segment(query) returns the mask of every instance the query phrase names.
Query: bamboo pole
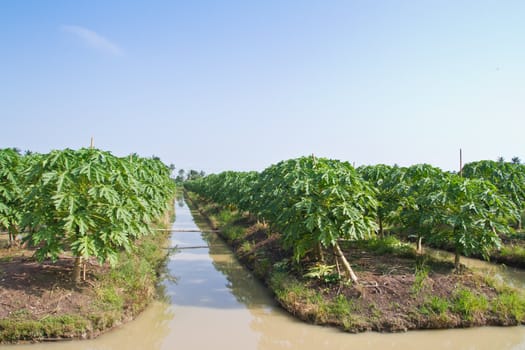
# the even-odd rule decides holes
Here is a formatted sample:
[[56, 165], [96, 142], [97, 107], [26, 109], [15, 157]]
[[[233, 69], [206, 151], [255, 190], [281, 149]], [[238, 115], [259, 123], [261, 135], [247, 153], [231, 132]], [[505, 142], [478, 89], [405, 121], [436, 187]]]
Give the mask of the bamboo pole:
[[354, 283], [358, 284], [358, 279], [354, 272], [349, 263], [345, 257], [338, 243], [336, 242], [334, 246], [333, 245], [334, 254], [336, 257], [336, 259], [340, 259], [340, 260], [343, 265], [344, 269], [348, 274], [351, 279]]

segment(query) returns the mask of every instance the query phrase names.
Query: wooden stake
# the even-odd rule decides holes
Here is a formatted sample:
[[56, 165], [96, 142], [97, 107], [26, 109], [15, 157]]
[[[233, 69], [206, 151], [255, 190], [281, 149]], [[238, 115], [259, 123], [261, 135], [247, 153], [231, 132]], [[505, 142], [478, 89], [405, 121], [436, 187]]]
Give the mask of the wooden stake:
[[94, 137], [93, 136], [91, 137], [90, 148], [93, 149], [94, 147]]
[[459, 168], [459, 174], [461, 178], [462, 176], [462, 166], [463, 168], [462, 163], [462, 150], [460, 147], [459, 154], [460, 165]]

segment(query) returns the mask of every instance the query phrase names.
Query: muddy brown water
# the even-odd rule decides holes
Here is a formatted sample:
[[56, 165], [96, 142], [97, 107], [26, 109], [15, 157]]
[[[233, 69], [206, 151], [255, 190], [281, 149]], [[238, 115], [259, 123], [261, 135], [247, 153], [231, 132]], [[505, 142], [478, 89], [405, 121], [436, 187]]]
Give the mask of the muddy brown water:
[[[206, 231], [206, 225], [198, 221], [198, 216], [194, 217], [185, 203], [181, 202], [176, 207], [177, 217], [172, 227], [178, 231], [172, 234], [171, 244], [180, 248], [193, 247], [197, 248], [182, 249], [170, 255], [161, 289], [163, 300], [155, 302], [136, 319], [93, 340], [73, 341], [20, 345], [0, 345], [0, 349], [59, 350], [183, 349], [262, 349], [266, 350], [285, 349], [401, 349], [405, 350], [462, 349], [466, 350], [525, 349], [525, 327], [497, 328], [493, 327], [432, 331], [414, 331], [405, 333], [387, 334], [375, 333], [349, 334], [330, 328], [305, 324], [288, 315], [276, 305], [264, 287], [257, 281], [237, 262], [226, 245], [212, 233], [179, 231], [185, 229], [192, 231], [199, 227]], [[474, 264], [499, 278], [507, 280], [519, 287], [525, 287], [525, 273], [517, 270], [496, 268], [492, 265], [469, 259], [468, 264]]]

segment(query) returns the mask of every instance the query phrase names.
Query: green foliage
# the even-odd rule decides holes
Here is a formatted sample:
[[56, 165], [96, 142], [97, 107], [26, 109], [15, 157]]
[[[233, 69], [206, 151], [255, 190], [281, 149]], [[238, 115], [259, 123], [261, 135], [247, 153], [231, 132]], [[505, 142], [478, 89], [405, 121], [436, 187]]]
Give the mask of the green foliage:
[[121, 310], [124, 304], [124, 297], [120, 294], [118, 292], [113, 286], [107, 286], [99, 288], [96, 292], [97, 298], [97, 302], [99, 306], [102, 310], [108, 311], [113, 310]]
[[20, 320], [16, 319], [20, 316], [15, 316], [0, 320], [0, 342], [17, 342], [21, 340], [29, 340], [33, 341], [48, 338], [55, 338], [64, 335], [80, 337], [85, 334], [89, 327], [89, 322], [80, 316], [72, 315], [48, 316], [40, 320], [22, 319]]
[[221, 224], [221, 226], [228, 225], [234, 222], [237, 217], [235, 213], [234, 214], [231, 210], [225, 209], [219, 212], [216, 217], [217, 217], [217, 219]]
[[496, 187], [481, 179], [466, 179], [453, 174], [449, 174], [429, 165], [422, 164], [400, 169], [381, 166], [360, 168], [363, 177], [374, 184], [378, 188], [380, 201], [379, 208], [385, 211], [377, 214], [392, 224], [397, 222], [409, 236], [415, 237], [419, 243], [423, 240], [440, 245], [453, 245], [457, 254], [456, 262], [459, 267], [459, 256], [480, 253], [486, 258], [491, 251], [498, 248], [500, 243], [499, 234], [509, 233], [508, 220], [517, 220], [517, 209], [509, 199], [501, 195]]
[[356, 169], [358, 173], [377, 190], [377, 198], [378, 202], [377, 211], [377, 217], [380, 237], [384, 235], [384, 227], [387, 225], [392, 225], [399, 221], [399, 216], [400, 204], [403, 198], [401, 193], [397, 187], [403, 180], [406, 169], [395, 166], [390, 166], [382, 164], [377, 165], [363, 166]]
[[248, 241], [244, 241], [239, 248], [238, 251], [241, 255], [248, 254], [252, 251], [253, 247], [253, 245], [252, 243]]
[[445, 298], [437, 296], [431, 296], [426, 299], [421, 307], [418, 308], [419, 313], [426, 316], [431, 324], [431, 328], [448, 328], [450, 323], [450, 316], [451, 318], [450, 310], [451, 306], [449, 301]]
[[443, 192], [443, 184], [448, 175], [438, 168], [425, 164], [418, 164], [405, 169], [403, 175], [394, 190], [398, 195], [400, 199], [400, 207], [397, 219], [400, 224], [411, 232], [412, 235], [420, 242], [431, 237], [434, 229], [440, 225], [439, 218], [435, 210], [435, 200], [437, 195]]
[[283, 259], [273, 264], [273, 270], [277, 272], [285, 272], [290, 270], [290, 263], [289, 259]]
[[433, 296], [426, 300], [421, 310], [423, 313], [428, 315], [430, 314], [441, 315], [445, 315], [448, 311], [450, 307], [450, 305], [447, 299], [436, 296]]
[[525, 322], [525, 298], [522, 293], [512, 290], [507, 290], [498, 295], [492, 302], [492, 307], [495, 312], [503, 315], [509, 318], [513, 319], [517, 322], [521, 323]]
[[353, 301], [348, 299], [345, 295], [337, 295], [332, 301], [329, 305], [330, 314], [334, 317], [340, 319], [344, 319], [352, 314], [352, 312], [355, 308]]
[[123, 251], [119, 253], [118, 265], [108, 273], [101, 276], [96, 288], [98, 309], [104, 312], [103, 319], [110, 318], [103, 322], [108, 322], [112, 319], [121, 317], [122, 313], [127, 310], [135, 314], [142, 310], [155, 295], [155, 285], [158, 279], [158, 272], [166, 257], [166, 251], [162, 248], [167, 238], [167, 233], [157, 233], [147, 236], [138, 241], [132, 252], [127, 252]]
[[375, 220], [376, 202], [373, 189], [364, 182], [360, 178], [352, 167], [347, 163], [322, 158], [304, 157], [281, 162], [268, 168], [261, 173], [260, 180], [261, 188], [266, 206], [260, 210], [262, 216], [274, 225], [283, 235], [283, 242], [285, 246], [293, 248], [296, 259], [301, 258], [319, 244], [325, 247], [333, 247], [339, 239], [360, 239], [369, 238], [376, 228]]
[[95, 149], [81, 149], [77, 151], [67, 149], [62, 151], [53, 151], [36, 159], [26, 171], [25, 178], [26, 195], [24, 221], [24, 225], [30, 228], [30, 234], [25, 238], [37, 247], [36, 257], [41, 260], [49, 256], [55, 260], [64, 249], [70, 249], [75, 257], [96, 257], [102, 262], [107, 260], [114, 265], [120, 249], [131, 250], [135, 240], [150, 233], [150, 224], [167, 210], [175, 189], [174, 184], [169, 177], [170, 169], [156, 159], [145, 159], [135, 156], [117, 158], [109, 153]]
[[[525, 206], [525, 165], [518, 162], [504, 162], [503, 160], [499, 162], [486, 160], [472, 162], [465, 165], [463, 169], [463, 175], [468, 178], [477, 179], [483, 179], [488, 181], [494, 185], [502, 195], [506, 197], [523, 213]], [[521, 215], [515, 219], [521, 229]]]
[[500, 195], [495, 187], [487, 181], [480, 179], [467, 179], [456, 176], [452, 176], [445, 181], [444, 190], [436, 195], [433, 201], [436, 212], [436, 216], [441, 224], [440, 229], [436, 234], [437, 240], [444, 240], [452, 243], [456, 251], [456, 268], [459, 262], [459, 255], [469, 255], [475, 253], [480, 253], [487, 259], [492, 250], [500, 247], [500, 239], [499, 234], [511, 232], [507, 223], [509, 219], [517, 216], [516, 208], [511, 201]]
[[423, 240], [439, 246], [453, 246], [457, 255], [456, 262], [459, 267], [459, 256], [480, 253], [487, 258], [491, 251], [498, 248], [500, 243], [499, 234], [510, 234], [509, 223], [516, 222], [521, 228], [521, 220], [525, 207], [525, 166], [519, 162], [508, 163], [504, 162], [481, 161], [467, 164], [463, 169], [464, 179], [457, 175], [446, 173], [437, 168], [424, 164], [415, 165], [407, 168], [392, 167], [384, 165], [367, 166], [357, 169], [362, 177], [375, 187], [378, 192], [378, 217], [381, 233], [383, 225], [397, 226], [399, 231], [407, 236], [416, 238], [419, 245]]
[[305, 285], [286, 272], [282, 271], [272, 271], [269, 281], [270, 286], [279, 301], [286, 305], [286, 304], [291, 305], [299, 300], [303, 300], [307, 298], [312, 295], [313, 291], [305, 286]]
[[221, 230], [224, 236], [228, 241], [233, 242], [243, 237], [244, 233], [244, 228], [238, 226], [232, 225], [225, 227]]
[[271, 270], [272, 266], [271, 260], [269, 258], [262, 256], [260, 256], [255, 259], [254, 264], [254, 269], [253, 271], [256, 277], [260, 279], [265, 279], [268, 275]]
[[506, 245], [501, 247], [500, 252], [499, 252], [501, 256], [506, 257], [510, 257], [519, 261], [525, 261], [525, 247], [518, 245], [514, 245], [510, 244], [512, 245]]
[[412, 293], [415, 294], [419, 293], [425, 286], [425, 282], [427, 281], [430, 270], [430, 268], [423, 262], [416, 264], [414, 283], [412, 287]]
[[489, 304], [487, 298], [483, 295], [476, 295], [471, 291], [464, 288], [460, 288], [454, 292], [451, 308], [452, 311], [460, 314], [462, 318], [468, 321], [472, 321], [476, 315], [480, 314], [485, 311], [489, 308]]
[[23, 193], [23, 171], [26, 166], [27, 160], [22, 157], [15, 149], [0, 149], [0, 229], [8, 230], [10, 243], [11, 245], [17, 238], [20, 229], [22, 217]]
[[225, 206], [235, 207], [244, 211], [253, 210], [256, 200], [256, 196], [252, 190], [258, 178], [258, 172], [241, 172], [227, 171], [219, 174], [212, 174], [184, 183], [185, 188], [215, 202]]
[[[521, 185], [525, 188], [525, 166], [519, 163], [473, 163], [464, 168], [465, 179], [427, 164], [420, 164], [404, 168], [381, 165], [359, 167], [357, 171], [347, 163], [323, 158], [301, 157], [280, 162], [267, 168], [260, 173], [231, 171], [210, 175], [185, 184], [186, 188], [196, 192], [212, 201], [249, 213], [281, 233], [283, 245], [293, 250], [294, 258], [298, 261], [306, 256], [319, 257], [322, 249], [333, 250], [338, 259], [345, 259], [341, 251], [337, 251], [340, 240], [366, 240], [374, 237], [374, 230], [384, 237], [384, 227], [394, 228], [406, 237], [416, 237], [418, 245], [423, 241], [442, 246], [452, 246], [455, 250], [457, 267], [460, 255], [482, 254], [485, 258], [500, 245], [500, 234], [510, 233], [508, 223], [519, 220], [518, 209], [523, 210]], [[377, 240], [375, 248], [378, 254], [394, 253], [414, 257], [413, 250], [387, 241], [383, 242]], [[349, 265], [342, 263], [343, 268], [349, 273]], [[488, 182], [489, 177], [494, 185]]]
[[319, 263], [307, 269], [309, 271], [302, 276], [308, 278], [317, 279], [322, 281], [326, 283], [334, 283], [340, 281], [341, 277], [335, 270], [335, 265], [328, 265]]
[[368, 240], [364, 240], [356, 242], [359, 246], [374, 254], [378, 255], [391, 254], [406, 257], [414, 257], [416, 256], [414, 248], [410, 244], [400, 241], [400, 239], [394, 236], [386, 236], [383, 238], [373, 238]]
[[[319, 247], [330, 248], [337, 248], [339, 239], [353, 240], [370, 238], [376, 229], [376, 206], [375, 191], [357, 173], [349, 163], [322, 158], [304, 157], [280, 162], [269, 167], [259, 174], [254, 172], [245, 173], [228, 171], [220, 174], [213, 174], [185, 184], [186, 188], [220, 204], [230, 206], [244, 212], [248, 211], [254, 216], [267, 222], [282, 234], [282, 241], [285, 248], [293, 249], [294, 257], [299, 260]], [[345, 268], [350, 265], [344, 264]]]

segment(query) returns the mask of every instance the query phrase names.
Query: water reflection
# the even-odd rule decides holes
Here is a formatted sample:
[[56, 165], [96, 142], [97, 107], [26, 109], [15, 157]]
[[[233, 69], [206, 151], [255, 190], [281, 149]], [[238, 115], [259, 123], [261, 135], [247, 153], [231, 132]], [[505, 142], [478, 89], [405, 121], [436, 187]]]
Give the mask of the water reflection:
[[[461, 259], [462, 263], [472, 269], [475, 269], [497, 280], [518, 288], [525, 288], [525, 270], [511, 267], [506, 267], [505, 265], [495, 264], [477, 259], [462, 257]], [[441, 259], [447, 259], [453, 262], [454, 255], [449, 252], [427, 248], [427, 253], [432, 255]]]

